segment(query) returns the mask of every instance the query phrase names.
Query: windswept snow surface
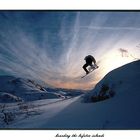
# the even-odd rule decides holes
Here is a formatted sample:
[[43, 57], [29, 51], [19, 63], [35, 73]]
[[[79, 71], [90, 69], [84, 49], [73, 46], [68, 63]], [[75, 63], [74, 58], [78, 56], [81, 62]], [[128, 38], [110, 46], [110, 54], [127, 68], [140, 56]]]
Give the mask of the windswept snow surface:
[[[24, 119], [16, 119], [12, 122], [7, 125], [1, 125], [1, 128], [31, 128], [39, 129], [43, 128], [48, 129], [54, 128], [52, 129], [140, 129], [140, 110], [139, 112], [140, 102], [140, 61], [137, 61], [130, 63], [114, 70], [109, 73], [96, 85], [95, 89], [92, 90], [84, 96], [79, 96], [71, 98], [67, 98], [46, 104], [48, 99], [42, 100], [40, 105], [39, 101], [34, 101], [33, 105], [35, 106], [34, 109], [39, 113], [35, 115], [26, 115], [29, 117], [24, 117]], [[103, 84], [108, 85], [109, 89], [106, 93], [107, 95], [109, 91], [113, 91], [115, 93], [114, 97], [108, 99], [103, 101], [98, 102], [94, 102], [91, 100], [93, 95], [100, 93]]]

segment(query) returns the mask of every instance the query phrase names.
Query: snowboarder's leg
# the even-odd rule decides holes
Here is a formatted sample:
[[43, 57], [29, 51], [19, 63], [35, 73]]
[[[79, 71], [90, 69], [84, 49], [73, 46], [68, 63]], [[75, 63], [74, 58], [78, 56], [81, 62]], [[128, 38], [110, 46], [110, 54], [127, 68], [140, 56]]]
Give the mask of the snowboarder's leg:
[[88, 65], [90, 66], [88, 69], [89, 73], [90, 72], [95, 69], [94, 65], [92, 64]]
[[87, 75], [89, 72], [86, 68], [89, 64], [87, 62], [84, 66], [83, 64], [83, 68], [85, 71]]
[[90, 64], [91, 69], [95, 69], [98, 68], [97, 64], [95, 62], [94, 64]]

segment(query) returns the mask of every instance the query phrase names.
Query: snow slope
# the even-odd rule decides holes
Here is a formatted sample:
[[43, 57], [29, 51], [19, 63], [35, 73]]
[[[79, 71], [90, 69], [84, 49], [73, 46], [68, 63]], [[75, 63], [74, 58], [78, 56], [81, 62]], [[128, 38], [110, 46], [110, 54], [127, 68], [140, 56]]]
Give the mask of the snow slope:
[[[116, 69], [110, 72], [96, 85], [94, 89], [89, 92], [85, 98], [87, 101], [87, 99], [92, 99], [90, 98], [94, 95], [104, 94], [102, 92], [103, 87], [105, 87], [105, 85], [108, 89], [105, 94], [109, 94], [110, 91], [115, 93], [118, 98], [119, 96], [124, 97], [124, 96], [128, 99], [129, 97], [131, 101], [131, 95], [134, 99], [138, 96], [139, 98], [139, 93], [140, 93], [139, 89], [140, 81], [140, 60], [137, 61], [133, 62], [132, 62]], [[88, 100], [90, 101], [92, 100]]]
[[[45, 103], [40, 106], [38, 101], [38, 105], [36, 101], [32, 104], [35, 106], [34, 109], [36, 112], [40, 112], [36, 115], [29, 115], [21, 119], [16, 119], [7, 125], [1, 125], [2, 128], [35, 128], [39, 129], [43, 128], [48, 129], [52, 128], [57, 129], [96, 129], [140, 129], [140, 123], [139, 119], [140, 117], [140, 113], [139, 109], [140, 103], [140, 61], [137, 61], [130, 63], [114, 70], [109, 73], [96, 85], [95, 89], [91, 90], [87, 95], [70, 98], [44, 105], [47, 100], [41, 101]], [[103, 101], [97, 102], [93, 102], [92, 96], [99, 94], [102, 90], [104, 84], [109, 87], [105, 92], [105, 94], [115, 93], [114, 97], [108, 99]]]

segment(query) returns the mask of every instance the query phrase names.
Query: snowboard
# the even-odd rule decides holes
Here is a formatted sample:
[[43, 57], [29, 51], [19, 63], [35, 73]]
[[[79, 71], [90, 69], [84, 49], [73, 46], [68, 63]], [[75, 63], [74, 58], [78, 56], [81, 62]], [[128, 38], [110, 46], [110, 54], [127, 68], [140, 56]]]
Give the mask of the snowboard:
[[85, 76], [80, 77], [82, 78], [86, 77], [88, 75], [96, 69], [100, 67], [99, 66], [93, 67], [95, 66], [89, 68], [89, 73], [84, 75]]

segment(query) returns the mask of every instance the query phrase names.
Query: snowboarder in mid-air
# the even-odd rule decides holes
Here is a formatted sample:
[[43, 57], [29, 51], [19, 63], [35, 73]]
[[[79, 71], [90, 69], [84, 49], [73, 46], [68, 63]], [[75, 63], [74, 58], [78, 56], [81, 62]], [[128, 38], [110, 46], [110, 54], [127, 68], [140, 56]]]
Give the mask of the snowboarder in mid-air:
[[[89, 55], [84, 58], [84, 59], [86, 62], [87, 63], [83, 65], [83, 69], [85, 70], [86, 74], [89, 74], [90, 71], [87, 70], [88, 65], [89, 66], [93, 69], [95, 69], [99, 67], [96, 65], [96, 61], [94, 57], [91, 55]], [[93, 61], [94, 65], [92, 63]]]

